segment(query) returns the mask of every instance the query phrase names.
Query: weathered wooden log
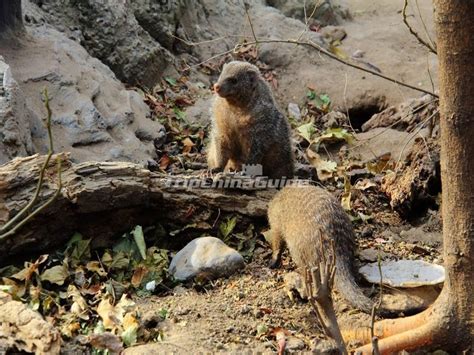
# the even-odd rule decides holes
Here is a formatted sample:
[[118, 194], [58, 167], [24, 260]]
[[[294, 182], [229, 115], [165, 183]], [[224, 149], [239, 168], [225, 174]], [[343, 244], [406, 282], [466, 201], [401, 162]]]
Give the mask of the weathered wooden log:
[[[268, 202], [276, 189], [266, 189], [250, 186], [249, 179], [241, 178], [244, 183], [240, 188], [224, 188], [218, 181], [214, 188], [207, 186], [211, 181], [194, 176], [170, 176], [152, 172], [136, 164], [125, 162], [94, 162], [72, 163], [67, 154], [54, 155], [46, 171], [44, 182], [37, 205], [43, 203], [57, 191], [57, 175], [56, 162], [59, 157], [62, 161], [62, 189], [58, 198], [15, 234], [0, 241], [0, 262], [11, 256], [26, 253], [47, 251], [65, 242], [76, 231], [93, 239], [94, 246], [108, 246], [114, 238], [131, 229], [138, 224], [145, 226], [165, 221], [178, 227], [191, 226], [195, 229], [210, 230], [218, 225], [218, 220], [226, 215], [235, 214], [239, 215], [242, 221], [252, 222], [256, 220], [264, 220]], [[0, 225], [3, 225], [24, 207], [34, 194], [40, 171], [46, 157], [36, 155], [28, 157], [15, 159], [0, 167]], [[173, 233], [173, 238], [179, 237]]]

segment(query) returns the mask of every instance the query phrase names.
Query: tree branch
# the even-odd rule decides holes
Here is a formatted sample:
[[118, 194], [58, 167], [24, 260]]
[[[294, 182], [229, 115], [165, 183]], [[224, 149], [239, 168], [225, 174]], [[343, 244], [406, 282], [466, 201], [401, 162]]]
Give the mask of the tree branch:
[[[440, 97], [436, 94], [427, 90], [408, 84], [396, 79], [387, 76], [370, 69], [366, 68], [360, 66], [347, 61], [340, 58], [336, 55], [328, 51], [317, 44], [311, 41], [302, 41], [287, 39], [289, 40], [275, 39], [259, 39], [258, 43], [278, 43], [295, 44], [310, 47], [317, 50], [321, 53], [341, 63], [351, 67], [368, 73], [405, 87], [430, 95], [434, 97], [439, 98]], [[256, 42], [247, 42], [242, 45], [249, 45], [256, 44]], [[236, 49], [243, 44], [239, 44], [235, 47]]]
[[408, 4], [408, 0], [404, 0], [404, 4], [402, 12], [403, 21], [409, 30], [412, 35], [417, 39], [419, 43], [426, 47], [429, 51], [437, 55], [436, 44], [431, 45], [431, 44], [422, 39], [419, 35], [411, 26], [408, 22], [406, 12]]
[[334, 339], [341, 354], [348, 354], [337, 320], [333, 305], [331, 292], [334, 282], [336, 266], [336, 258], [334, 241], [331, 242], [331, 253], [326, 258], [322, 245], [320, 251], [321, 261], [318, 267], [307, 268], [305, 271], [305, 286], [309, 300], [317, 317], [326, 333], [326, 335]]

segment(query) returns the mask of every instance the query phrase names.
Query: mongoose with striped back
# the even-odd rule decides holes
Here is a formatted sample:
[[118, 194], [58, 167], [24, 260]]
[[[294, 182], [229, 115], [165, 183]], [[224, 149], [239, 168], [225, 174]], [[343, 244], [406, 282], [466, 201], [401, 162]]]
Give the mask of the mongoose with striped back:
[[[350, 220], [338, 201], [328, 192], [321, 188], [313, 186], [287, 186], [277, 193], [270, 203], [268, 210], [268, 216], [270, 227], [270, 240], [273, 253], [270, 268], [278, 267], [285, 243], [300, 273], [305, 272], [306, 268], [318, 267], [321, 260], [320, 250], [324, 250], [329, 252], [331, 248], [331, 241], [334, 241], [334, 246], [336, 263], [335, 288], [347, 301], [357, 308], [368, 313], [372, 311], [373, 302], [365, 295], [357, 284], [354, 277], [354, 262], [355, 234]], [[378, 314], [386, 316], [392, 316], [394, 312], [383, 309], [379, 309]]]
[[293, 153], [291, 146], [289, 122], [277, 108], [270, 88], [261, 75], [258, 68], [252, 64], [240, 61], [233, 61], [224, 65], [223, 70], [214, 88], [216, 94], [212, 109], [213, 113], [213, 119], [208, 152], [208, 165], [210, 169], [241, 170], [243, 164], [249, 165], [258, 164], [262, 165], [263, 175], [272, 178], [292, 178], [294, 166]]

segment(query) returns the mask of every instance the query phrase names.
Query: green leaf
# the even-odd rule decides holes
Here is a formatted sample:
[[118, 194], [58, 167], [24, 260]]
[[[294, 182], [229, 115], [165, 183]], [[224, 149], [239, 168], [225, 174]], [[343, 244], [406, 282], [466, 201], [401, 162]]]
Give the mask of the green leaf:
[[268, 331], [268, 327], [264, 324], [261, 324], [257, 325], [257, 336], [261, 336], [267, 333]]
[[172, 86], [176, 86], [177, 84], [177, 80], [169, 77], [165, 77], [165, 81]]
[[324, 105], [329, 106], [331, 103], [331, 101], [328, 95], [326, 94], [321, 94], [319, 97], [321, 101], [322, 101]]
[[65, 281], [69, 275], [69, 273], [67, 269], [64, 265], [57, 265], [45, 270], [41, 275], [40, 278], [43, 281], [47, 281], [51, 283], [59, 285], [63, 285]]
[[314, 126], [312, 122], [305, 124], [298, 127], [297, 130], [299, 134], [309, 142], [311, 142], [311, 138], [312, 136], [316, 131], [315, 127]]
[[328, 95], [326, 94], [322, 94], [318, 96], [316, 96], [314, 100], [317, 108], [324, 112], [329, 112], [331, 101]]
[[146, 260], [146, 246], [143, 231], [141, 226], [137, 225], [132, 232], [131, 232], [133, 236], [141, 256], [143, 260]]
[[185, 112], [176, 107], [172, 109], [174, 110], [173, 111], [177, 118], [180, 120], [184, 121], [186, 119], [186, 115]]
[[83, 239], [83, 236], [79, 233], [75, 233], [68, 243], [65, 254], [68, 255], [71, 261], [71, 266], [74, 267], [78, 265], [81, 261], [84, 262], [90, 259], [91, 255], [90, 250], [90, 245], [91, 239]]
[[162, 320], [165, 320], [168, 316], [168, 310], [164, 308], [160, 308], [158, 311], [158, 314]]
[[329, 46], [329, 51], [334, 54], [341, 59], [345, 60], [346, 58], [347, 60], [348, 56], [340, 47], [341, 43], [338, 39], [337, 41], [333, 41]]
[[229, 235], [231, 234], [235, 227], [236, 226], [237, 218], [235, 215], [234, 217], [228, 218], [219, 225], [219, 230], [222, 240], [226, 240]]
[[109, 251], [105, 252], [101, 259], [103, 264], [105, 265], [110, 269], [127, 269], [129, 265], [130, 261], [130, 260], [124, 252], [113, 253], [115, 254], [112, 256]]
[[309, 90], [306, 94], [307, 98], [310, 100], [314, 100], [316, 97], [316, 95], [314, 91], [313, 90]]
[[352, 134], [347, 131], [346, 129], [340, 128], [331, 128], [327, 130], [322, 135], [316, 138], [314, 142], [318, 145], [321, 143], [325, 142], [329, 143], [336, 142], [343, 140], [350, 144], [352, 143], [353, 139], [354, 139]]

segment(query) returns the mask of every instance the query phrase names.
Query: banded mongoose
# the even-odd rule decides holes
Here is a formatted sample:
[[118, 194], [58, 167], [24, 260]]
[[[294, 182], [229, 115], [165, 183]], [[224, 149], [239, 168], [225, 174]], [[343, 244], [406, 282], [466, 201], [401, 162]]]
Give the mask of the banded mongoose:
[[213, 119], [208, 150], [208, 165], [210, 169], [241, 170], [243, 164], [249, 165], [258, 164], [262, 165], [263, 175], [272, 178], [292, 178], [294, 165], [290, 137], [290, 129], [288, 121], [277, 108], [270, 88], [260, 74], [259, 69], [252, 64], [240, 61], [233, 61], [224, 65], [223, 70], [214, 88], [216, 94], [212, 109], [213, 113]]
[[[306, 268], [319, 266], [321, 258], [320, 253], [321, 247], [328, 253], [331, 249], [331, 240], [334, 241], [336, 264], [335, 287], [342, 296], [355, 307], [365, 312], [370, 313], [372, 309], [373, 303], [361, 290], [355, 281], [354, 274], [354, 260], [355, 236], [351, 222], [338, 201], [328, 192], [321, 188], [313, 186], [287, 186], [278, 192], [269, 204], [268, 213], [270, 228], [270, 240], [273, 253], [270, 267], [274, 268], [279, 266], [281, 255], [286, 244], [293, 260], [298, 268], [300, 273], [304, 273]], [[393, 312], [381, 309], [378, 313], [389, 317]]]

